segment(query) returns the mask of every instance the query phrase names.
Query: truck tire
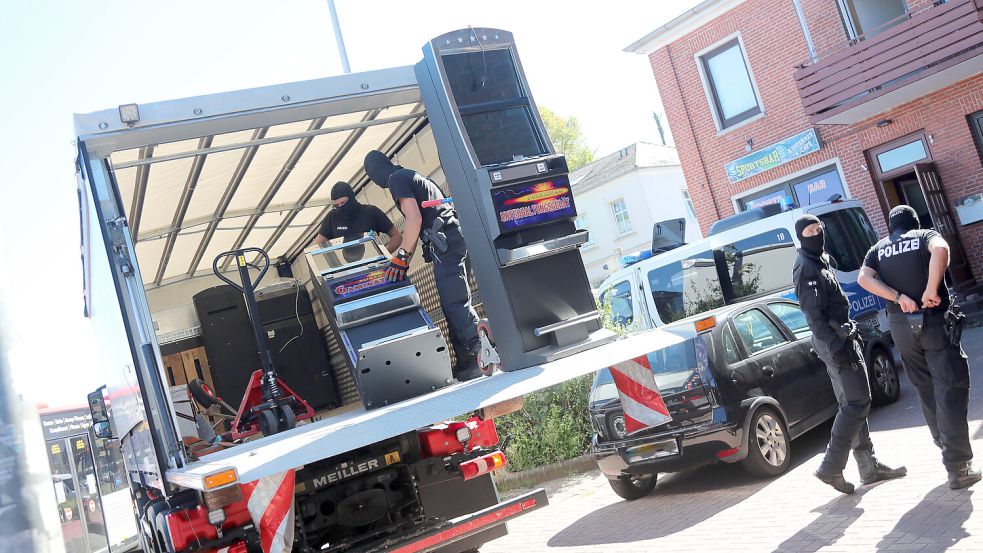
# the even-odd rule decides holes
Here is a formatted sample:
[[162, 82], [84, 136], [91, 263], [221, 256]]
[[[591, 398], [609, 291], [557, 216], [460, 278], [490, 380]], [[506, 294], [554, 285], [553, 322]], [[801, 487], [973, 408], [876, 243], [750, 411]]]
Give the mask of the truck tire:
[[765, 478], [777, 476], [787, 471], [790, 465], [790, 439], [785, 423], [777, 412], [769, 408], [761, 408], [754, 412], [746, 439], [748, 451], [747, 457], [741, 462], [745, 469], [752, 475]]
[[621, 478], [607, 481], [616, 494], [626, 500], [630, 501], [639, 499], [649, 494], [655, 488], [657, 481], [657, 474], [653, 474], [630, 478]]

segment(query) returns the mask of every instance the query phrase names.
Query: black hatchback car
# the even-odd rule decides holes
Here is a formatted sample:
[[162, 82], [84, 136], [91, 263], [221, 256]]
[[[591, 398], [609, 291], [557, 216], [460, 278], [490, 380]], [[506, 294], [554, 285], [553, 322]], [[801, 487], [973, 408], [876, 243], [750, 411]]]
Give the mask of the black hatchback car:
[[[672, 421], [628, 435], [616, 385], [608, 369], [597, 373], [591, 394], [589, 408], [594, 428], [593, 451], [596, 462], [616, 493], [629, 501], [644, 496], [654, 488], [658, 473], [682, 471], [717, 461], [742, 463], [750, 473], [764, 477], [776, 476], [789, 469], [791, 440], [835, 415], [837, 406], [825, 365], [814, 352], [807, 322], [797, 303], [784, 299], [770, 298], [720, 308], [661, 328], [682, 338], [681, 342], [649, 354], [648, 361]], [[866, 355], [874, 405], [895, 402], [899, 394], [899, 381], [889, 339], [877, 329], [861, 325], [861, 337]]]

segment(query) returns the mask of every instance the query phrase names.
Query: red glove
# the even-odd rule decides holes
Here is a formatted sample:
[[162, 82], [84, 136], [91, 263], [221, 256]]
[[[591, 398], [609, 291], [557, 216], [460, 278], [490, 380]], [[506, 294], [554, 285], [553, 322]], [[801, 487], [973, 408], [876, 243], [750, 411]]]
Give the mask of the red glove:
[[390, 263], [385, 272], [385, 279], [389, 282], [398, 282], [404, 280], [409, 266], [409, 255], [402, 252], [391, 258]]

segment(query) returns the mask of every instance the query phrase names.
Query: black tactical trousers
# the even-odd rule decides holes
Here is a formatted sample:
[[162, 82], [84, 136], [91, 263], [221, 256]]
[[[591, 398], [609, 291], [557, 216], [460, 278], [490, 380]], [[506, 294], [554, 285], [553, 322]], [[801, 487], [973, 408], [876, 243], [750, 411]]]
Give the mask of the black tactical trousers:
[[442, 310], [450, 330], [450, 341], [459, 360], [458, 366], [464, 366], [460, 361], [463, 356], [475, 356], [481, 347], [477, 329], [478, 317], [471, 303], [471, 297], [465, 265], [467, 254], [467, 248], [458, 226], [443, 229], [447, 237], [448, 250], [443, 253], [434, 252], [433, 268], [436, 285]]
[[923, 331], [918, 335], [914, 334], [904, 314], [890, 313], [888, 319], [893, 338], [899, 349], [909, 379], [915, 388], [931, 435], [941, 445], [943, 462], [947, 470], [973, 458], [969, 435], [967, 418], [970, 383], [968, 360], [960, 345], [950, 344], [944, 332], [944, 315], [940, 313], [930, 313], [926, 315]]
[[851, 450], [873, 454], [873, 445], [870, 438], [867, 417], [870, 409], [871, 399], [868, 376], [861, 349], [857, 342], [853, 340], [856, 361], [849, 364], [839, 363], [822, 343], [816, 343], [817, 352], [826, 365], [834, 393], [838, 403], [838, 411], [834, 419], [830, 440], [820, 471], [827, 473], [843, 472]]

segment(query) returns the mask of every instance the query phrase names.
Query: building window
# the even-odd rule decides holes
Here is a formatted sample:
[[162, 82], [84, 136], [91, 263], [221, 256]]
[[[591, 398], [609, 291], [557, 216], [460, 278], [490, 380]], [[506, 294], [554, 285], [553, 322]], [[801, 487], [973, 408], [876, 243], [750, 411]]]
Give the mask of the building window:
[[682, 193], [684, 200], [685, 205], [688, 213], [691, 218], [696, 219], [697, 217], [695, 212], [695, 208], [689, 193], [687, 189], [683, 189]]
[[920, 138], [914, 141], [877, 154], [876, 158], [882, 174], [899, 168], [926, 159], [928, 155], [923, 141]]
[[972, 134], [974, 138], [979, 154], [980, 152], [981, 163], [983, 163], [983, 111], [980, 111], [967, 116], [970, 125]]
[[846, 192], [836, 166], [827, 166], [807, 174], [742, 197], [737, 200], [739, 207], [742, 211], [767, 205], [780, 203], [784, 198], [788, 198], [797, 206], [802, 207], [822, 202], [830, 201], [835, 196], [846, 197]]
[[855, 40], [868, 39], [906, 20], [908, 9], [905, 0], [838, 0], [837, 2], [844, 27], [850, 39]]
[[621, 235], [627, 234], [633, 230], [626, 204], [623, 199], [620, 199], [610, 204], [617, 226], [618, 234]]
[[583, 247], [591, 246], [595, 244], [594, 237], [590, 230], [588, 221], [586, 215], [581, 214], [576, 218], [575, 222], [576, 228], [580, 230], [584, 230], [588, 231], [588, 240], [583, 245]]
[[726, 129], [762, 113], [762, 109], [756, 94], [743, 50], [738, 39], [734, 38], [700, 57], [705, 80], [718, 125], [721, 130]]

